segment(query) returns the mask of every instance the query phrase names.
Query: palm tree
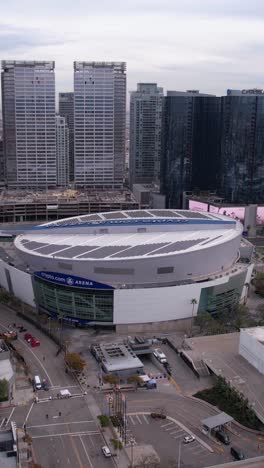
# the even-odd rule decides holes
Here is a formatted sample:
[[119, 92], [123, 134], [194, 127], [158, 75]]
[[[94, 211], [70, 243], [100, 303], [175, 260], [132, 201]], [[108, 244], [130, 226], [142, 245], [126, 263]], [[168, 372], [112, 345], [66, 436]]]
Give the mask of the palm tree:
[[193, 322], [194, 308], [197, 303], [197, 301], [194, 297], [190, 302], [192, 306], [192, 313], [191, 322], [190, 333], [190, 337], [192, 337]]

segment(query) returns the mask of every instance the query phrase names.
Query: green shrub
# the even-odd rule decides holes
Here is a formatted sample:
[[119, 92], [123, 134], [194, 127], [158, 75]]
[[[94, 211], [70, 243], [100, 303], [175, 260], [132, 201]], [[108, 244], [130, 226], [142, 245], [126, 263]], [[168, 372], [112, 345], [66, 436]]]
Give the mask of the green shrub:
[[117, 439], [111, 439], [111, 443], [112, 443], [115, 450], [119, 450], [117, 449], [121, 450], [123, 446], [121, 441], [120, 441]]
[[102, 427], [108, 427], [110, 423], [109, 418], [108, 416], [104, 415], [99, 415], [98, 418]]
[[120, 423], [119, 425], [119, 421], [117, 417], [115, 416], [111, 416], [110, 419], [114, 427], [119, 427]]
[[244, 397], [244, 395], [233, 387], [230, 386], [222, 376], [218, 376], [214, 387], [200, 391], [193, 396], [197, 397], [217, 407], [231, 416], [237, 421], [243, 425], [252, 429], [260, 429], [261, 424], [249, 403], [248, 399]]

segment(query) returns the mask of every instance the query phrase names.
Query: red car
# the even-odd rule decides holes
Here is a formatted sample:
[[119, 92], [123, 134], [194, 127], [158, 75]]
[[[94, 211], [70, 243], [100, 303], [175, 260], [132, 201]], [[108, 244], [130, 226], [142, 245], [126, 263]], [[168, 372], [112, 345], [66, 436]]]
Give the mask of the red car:
[[24, 335], [24, 339], [27, 341], [32, 339], [34, 337], [29, 333], [27, 333]]
[[32, 348], [40, 346], [40, 342], [33, 337], [30, 341], [30, 343]]

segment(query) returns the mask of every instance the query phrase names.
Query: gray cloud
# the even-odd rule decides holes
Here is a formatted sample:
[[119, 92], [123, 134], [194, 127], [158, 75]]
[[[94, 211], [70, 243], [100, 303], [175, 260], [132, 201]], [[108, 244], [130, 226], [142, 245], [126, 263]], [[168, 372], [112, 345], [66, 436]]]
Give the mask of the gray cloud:
[[65, 42], [64, 40], [58, 37], [33, 28], [28, 28], [26, 29], [0, 23], [0, 54], [6, 53], [11, 54], [9, 53], [20, 51], [26, 52], [28, 49], [32, 49], [37, 47], [54, 46], [64, 44]]

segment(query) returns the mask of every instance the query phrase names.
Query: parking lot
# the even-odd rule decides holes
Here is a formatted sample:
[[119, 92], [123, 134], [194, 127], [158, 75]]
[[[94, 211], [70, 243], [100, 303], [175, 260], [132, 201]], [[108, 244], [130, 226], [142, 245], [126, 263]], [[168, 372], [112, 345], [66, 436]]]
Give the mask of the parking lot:
[[185, 436], [190, 435], [191, 431], [180, 423], [175, 420], [171, 420], [167, 419], [153, 420], [149, 414], [135, 413], [128, 415], [128, 437], [135, 437], [136, 443], [141, 444], [145, 443], [153, 445], [164, 465], [172, 466], [178, 462], [179, 450], [181, 458], [181, 467], [192, 467], [197, 468], [209, 466], [216, 463], [231, 461], [232, 459], [228, 450], [225, 450], [221, 447], [213, 453], [207, 448], [207, 444], [200, 440], [199, 435], [196, 436], [196, 440], [188, 444], [184, 444], [183, 440]]

